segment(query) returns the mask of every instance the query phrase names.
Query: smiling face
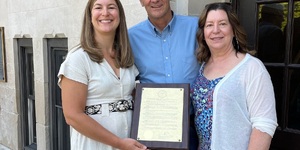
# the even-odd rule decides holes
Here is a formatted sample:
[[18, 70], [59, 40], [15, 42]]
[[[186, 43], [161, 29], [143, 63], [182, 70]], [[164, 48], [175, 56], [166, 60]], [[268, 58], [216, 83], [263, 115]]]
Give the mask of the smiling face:
[[149, 19], [152, 20], [161, 19], [165, 17], [169, 17], [168, 14], [169, 13], [171, 12], [170, 4], [170, 0], [140, 0], [140, 2], [145, 8], [148, 14]]
[[228, 19], [227, 13], [223, 10], [222, 10], [216, 9], [218, 10], [212, 10], [209, 12], [208, 12], [206, 20], [204, 27], [204, 37], [207, 44], [210, 50], [217, 50], [226, 48], [230, 48], [234, 45], [232, 45], [232, 40], [234, 35], [231, 24], [230, 23]]
[[92, 18], [91, 16], [93, 26], [96, 34], [99, 33], [115, 33], [116, 30], [119, 25], [120, 21], [119, 13], [119, 9], [117, 3], [116, 4], [115, 0], [96, 0], [92, 7], [92, 13], [91, 11]]

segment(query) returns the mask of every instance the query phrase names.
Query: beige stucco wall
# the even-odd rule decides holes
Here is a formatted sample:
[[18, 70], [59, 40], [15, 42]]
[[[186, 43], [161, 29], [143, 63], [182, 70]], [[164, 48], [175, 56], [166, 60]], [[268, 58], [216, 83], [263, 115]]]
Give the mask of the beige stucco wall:
[[[48, 80], [46, 67], [47, 63], [45, 44], [45, 38], [64, 37], [68, 38], [68, 46], [71, 47], [79, 43], [79, 39], [81, 27], [81, 22], [85, 5], [87, 0], [0, 0], [0, 26], [5, 27], [6, 64], [7, 72], [7, 82], [0, 82], [0, 145], [3, 145], [13, 150], [17, 150], [21, 148], [20, 118], [19, 78], [16, 42], [16, 38], [32, 38], [33, 42], [34, 67], [35, 71], [35, 89], [37, 132], [37, 144], [39, 150], [47, 150], [50, 148], [49, 137], [49, 117]], [[138, 0], [121, 0], [125, 10], [128, 28], [139, 22], [147, 18], [145, 10], [141, 6]], [[207, 3], [214, 0], [207, 0], [203, 1], [195, 0], [171, 0], [171, 4], [174, 11], [179, 14], [188, 15], [197, 15], [204, 6], [203, 3]]]

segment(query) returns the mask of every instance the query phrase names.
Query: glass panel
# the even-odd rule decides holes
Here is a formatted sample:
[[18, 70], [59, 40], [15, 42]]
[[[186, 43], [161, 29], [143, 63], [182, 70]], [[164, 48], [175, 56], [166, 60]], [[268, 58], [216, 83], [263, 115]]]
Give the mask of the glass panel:
[[54, 54], [54, 59], [52, 63], [53, 63], [52, 66], [53, 64], [55, 68], [54, 77], [54, 83], [56, 92], [55, 103], [56, 101], [55, 105], [62, 106], [61, 95], [61, 91], [59, 87], [57, 87], [58, 78], [55, 76], [57, 75], [61, 64], [62, 64], [66, 57], [68, 51], [66, 50], [68, 49], [55, 49], [57, 50], [53, 50]]
[[259, 5], [259, 22], [258, 20], [259, 25], [258, 36], [259, 34], [258, 41], [258, 49], [257, 53], [258, 57], [259, 58], [264, 62], [271, 62], [280, 63], [284, 62], [285, 50], [285, 38], [283, 32], [283, 30], [286, 24], [287, 16], [287, 10], [288, 4], [289, 3], [285, 2], [284, 3], [280, 3], [264, 4]]
[[27, 103], [27, 107], [28, 113], [27, 112], [28, 118], [27, 122], [28, 124], [28, 138], [29, 142], [28, 144], [30, 145], [34, 143], [36, 143], [36, 124], [35, 109], [34, 90], [34, 74], [33, 57], [32, 48], [26, 48], [26, 59], [26, 77], [27, 83], [26, 88], [28, 93], [27, 97], [28, 97]]
[[37, 142], [36, 135], [36, 125], [35, 108], [35, 104], [34, 100], [30, 99], [28, 99], [28, 104], [27, 102], [28, 106], [27, 105], [28, 109], [28, 135], [29, 133], [28, 138], [29, 142], [28, 144], [30, 145]]
[[31, 49], [31, 52], [26, 53], [26, 58], [25, 58], [27, 62], [26, 63], [26, 75], [27, 73], [26, 77], [27, 79], [26, 83], [27, 81], [27, 87], [28, 85], [27, 90], [29, 95], [33, 96], [34, 94], [34, 71], [33, 56], [32, 49], [30, 48], [28, 48], [28, 50]]
[[289, 94], [290, 96], [289, 101], [290, 99], [289, 104], [288, 127], [291, 128], [300, 130], [300, 69], [295, 69], [290, 71], [290, 87]]
[[276, 104], [277, 119], [278, 119], [279, 126], [281, 126], [282, 118], [282, 103], [283, 97], [282, 93], [283, 89], [283, 84], [284, 70], [283, 68], [267, 67], [267, 69], [269, 73], [270, 74], [274, 89]]
[[293, 32], [294, 30], [293, 35], [293, 43], [292, 47], [291, 56], [292, 60], [291, 58], [292, 63], [295, 63], [300, 64], [300, 2], [295, 2], [294, 13], [294, 17]]

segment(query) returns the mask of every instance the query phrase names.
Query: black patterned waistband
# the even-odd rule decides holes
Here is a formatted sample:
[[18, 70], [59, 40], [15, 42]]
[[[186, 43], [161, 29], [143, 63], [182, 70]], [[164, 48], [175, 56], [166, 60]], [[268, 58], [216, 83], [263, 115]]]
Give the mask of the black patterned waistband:
[[[110, 113], [111, 112], [123, 112], [129, 110], [133, 110], [133, 101], [131, 100], [127, 101], [129, 100], [118, 100], [118, 101], [110, 103], [108, 103]], [[88, 115], [102, 114], [102, 104], [97, 104], [95, 105], [86, 106], [85, 108], [85, 113]]]

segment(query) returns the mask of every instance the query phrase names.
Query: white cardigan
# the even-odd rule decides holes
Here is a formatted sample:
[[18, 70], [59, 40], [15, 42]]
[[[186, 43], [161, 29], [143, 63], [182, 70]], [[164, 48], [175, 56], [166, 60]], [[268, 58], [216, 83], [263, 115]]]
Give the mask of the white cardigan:
[[213, 96], [213, 116], [211, 149], [216, 150], [247, 150], [252, 129], [255, 128], [272, 136], [273, 136], [277, 126], [277, 119], [276, 115], [274, 91], [270, 76], [262, 62], [249, 54], [246, 54], [245, 58], [226, 75], [216, 86]]

